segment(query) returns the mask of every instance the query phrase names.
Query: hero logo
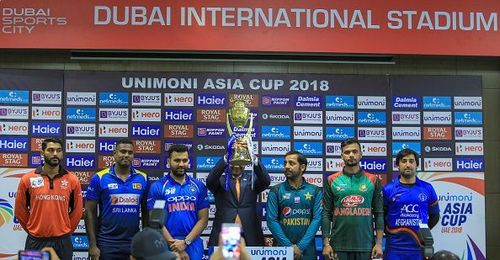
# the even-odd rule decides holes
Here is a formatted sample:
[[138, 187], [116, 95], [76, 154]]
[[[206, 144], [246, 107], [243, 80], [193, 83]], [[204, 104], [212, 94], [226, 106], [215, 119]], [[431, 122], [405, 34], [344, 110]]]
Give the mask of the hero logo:
[[0, 151], [16, 151], [14, 152], [28, 151], [28, 138], [23, 137], [17, 138], [7, 137], [4, 137], [0, 138]]
[[344, 166], [345, 165], [342, 159], [338, 158], [326, 158], [326, 171], [332, 172], [333, 171], [341, 171]]
[[226, 96], [221, 94], [217, 95], [211, 94], [198, 94], [197, 101], [197, 105], [200, 106], [225, 106], [226, 104]]
[[160, 137], [160, 125], [147, 125], [133, 124], [132, 127], [132, 137]]
[[350, 110], [354, 109], [354, 96], [326, 96], [326, 108], [329, 109], [350, 109]]
[[128, 137], [128, 124], [100, 124], [99, 127], [99, 137]]
[[323, 159], [321, 158], [308, 158], [307, 165], [307, 171], [314, 172], [323, 171]]
[[114, 194], [112, 195], [111, 196], [111, 204], [115, 206], [128, 205], [139, 205], [139, 194]]
[[66, 140], [66, 152], [71, 153], [95, 153], [95, 140]]
[[33, 123], [32, 126], [32, 135], [35, 136], [60, 136], [61, 134], [61, 123]]
[[424, 111], [423, 114], [423, 123], [425, 124], [444, 125], [449, 125], [452, 123], [451, 112], [434, 112]]
[[99, 121], [128, 121], [128, 115], [129, 117], [128, 109], [124, 108], [111, 108], [105, 109], [107, 108], [102, 108], [100, 109], [99, 110]]
[[323, 175], [321, 174], [305, 174], [304, 177], [308, 183], [313, 184], [319, 187], [322, 187], [323, 185]]
[[160, 122], [161, 120], [161, 109], [146, 109], [134, 108], [136, 109], [132, 109], [132, 121], [143, 122]]
[[69, 168], [94, 168], [95, 164], [95, 158], [92, 156], [79, 156], [67, 155], [66, 158], [66, 166]]
[[392, 130], [392, 139], [395, 140], [420, 140], [421, 138], [421, 131], [420, 127], [393, 127]]
[[381, 141], [385, 141], [386, 139], [386, 128], [372, 128], [362, 127], [358, 127], [358, 139], [361, 140], [368, 140]]
[[360, 167], [367, 171], [374, 172], [385, 172], [387, 168], [387, 161], [383, 159], [364, 159], [359, 162]]
[[484, 166], [483, 159], [484, 158], [457, 158], [456, 161], [456, 170], [459, 171], [469, 171], [480, 172], [484, 171], [483, 164]]
[[450, 110], [451, 108], [451, 97], [441, 96], [424, 96], [423, 99], [423, 108], [426, 110], [430, 110], [434, 109], [439, 110]]
[[96, 104], [97, 96], [95, 92], [68, 92], [67, 95], [67, 105], [82, 105], [95, 106]]
[[68, 137], [95, 137], [96, 129], [96, 128], [95, 124], [67, 124], [66, 129], [66, 133]]
[[358, 96], [357, 101], [358, 110], [359, 109], [386, 109], [386, 97], [380, 96]]
[[455, 139], [458, 140], [482, 140], [483, 138], [483, 128], [481, 127], [456, 127], [455, 130]]
[[194, 106], [194, 94], [192, 93], [166, 93], [164, 97], [164, 100], [165, 106]]
[[302, 126], [295, 126], [294, 129], [294, 139], [303, 140], [322, 140], [323, 138], [323, 129], [322, 127]]
[[165, 110], [165, 121], [168, 122], [192, 122], [193, 120], [193, 110], [189, 109], [178, 109], [174, 110]]
[[392, 120], [393, 124], [420, 124], [421, 120], [420, 112], [409, 112], [396, 111], [392, 112]]
[[0, 124], [0, 135], [27, 135], [29, 127], [28, 126], [28, 122], [3, 122], [1, 123]]
[[29, 108], [26, 106], [0, 106], [0, 119], [7, 119], [11, 120], [12, 119], [16, 119], [27, 120], [29, 116]]
[[454, 108], [458, 110], [459, 109], [467, 109], [478, 110], [482, 109], [482, 97], [454, 97]]
[[61, 108], [62, 107], [32, 107], [32, 119], [35, 120], [61, 120], [62, 115]]
[[33, 104], [45, 104], [58, 105], [62, 104], [62, 96], [61, 91], [33, 91], [31, 94], [31, 99]]
[[311, 124], [322, 124], [323, 120], [323, 115], [322, 111], [294, 111], [294, 123]]
[[132, 105], [135, 106], [161, 106], [161, 93], [132, 93]]
[[362, 154], [365, 156], [387, 156], [387, 144], [385, 143], [362, 143], [361, 146], [362, 150]]
[[460, 142], [456, 142], [455, 147], [456, 155], [483, 155], [483, 143], [481, 142], [472, 143]]
[[453, 158], [426, 158], [424, 161], [424, 171], [452, 171], [453, 166], [452, 159]]
[[340, 156], [341, 152], [340, 144], [339, 142], [335, 143], [329, 142], [325, 144], [326, 155], [329, 156]]
[[339, 125], [354, 124], [355, 120], [354, 111], [326, 111], [326, 124], [341, 124]]
[[344, 207], [356, 207], [363, 203], [365, 198], [360, 195], [349, 195], [342, 198], [341, 202]]

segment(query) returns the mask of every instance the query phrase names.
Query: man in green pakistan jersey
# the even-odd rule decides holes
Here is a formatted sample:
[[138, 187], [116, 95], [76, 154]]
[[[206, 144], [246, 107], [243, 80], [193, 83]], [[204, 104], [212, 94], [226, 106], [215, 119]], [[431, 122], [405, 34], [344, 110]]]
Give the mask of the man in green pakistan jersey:
[[267, 224], [276, 241], [278, 246], [286, 246], [293, 247], [294, 253], [294, 259], [316, 259], [314, 237], [321, 223], [321, 218], [322, 212], [321, 203], [322, 193], [320, 188], [312, 184], [307, 183], [303, 176], [307, 166], [307, 160], [301, 152], [291, 151], [285, 155], [285, 171], [286, 181], [271, 188], [270, 192], [267, 199]]
[[[329, 176], [324, 186], [322, 226], [323, 236], [323, 255], [325, 259], [356, 260], [363, 260], [383, 257], [382, 242], [384, 224], [383, 219], [383, 207], [382, 190], [380, 182], [376, 175], [363, 171], [359, 164], [362, 156], [360, 143], [355, 139], [346, 139], [341, 144], [341, 157], [345, 165], [342, 171], [337, 172]], [[375, 222], [376, 236], [376, 243], [374, 244], [373, 220]]]

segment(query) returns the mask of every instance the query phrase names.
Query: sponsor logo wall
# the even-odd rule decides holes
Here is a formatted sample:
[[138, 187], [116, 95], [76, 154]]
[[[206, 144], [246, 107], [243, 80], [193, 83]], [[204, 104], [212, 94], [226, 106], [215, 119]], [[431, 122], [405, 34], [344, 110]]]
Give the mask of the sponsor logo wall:
[[[42, 161], [39, 155], [41, 141], [47, 137], [63, 137], [65, 148], [65, 166], [76, 173], [85, 186], [94, 171], [113, 165], [112, 153], [116, 140], [127, 137], [132, 139], [137, 149], [133, 165], [147, 172], [151, 180], [158, 180], [169, 170], [166, 155], [169, 146], [175, 142], [190, 146], [190, 172], [197, 178], [206, 178], [207, 173], [226, 152], [227, 130], [225, 124], [227, 110], [235, 100], [244, 100], [254, 116], [253, 148], [277, 183], [283, 182], [283, 155], [291, 149], [298, 150], [307, 156], [309, 161], [306, 179], [320, 186], [327, 175], [342, 169], [343, 163], [340, 157], [340, 141], [356, 136], [362, 143], [363, 158], [360, 165], [366, 170], [378, 174], [384, 183], [392, 179], [394, 157], [400, 149], [411, 148], [421, 153], [421, 171], [455, 173], [484, 172], [481, 84], [477, 77], [419, 77], [259, 74], [145, 73], [139, 77], [137, 73], [103, 72], [69, 72], [53, 73], [49, 80], [36, 71], [30, 73], [0, 69], [0, 169], [12, 168], [21, 170], [38, 166]], [[77, 233], [74, 239], [78, 250], [85, 251], [86, 239]], [[260, 196], [260, 206], [265, 208], [268, 190]], [[5, 247], [0, 253], [13, 252], [12, 248]], [[437, 94], [435, 85], [439, 85], [442, 89]], [[7, 80], [18, 84], [8, 85]], [[57, 91], [53, 86], [61, 86]]]

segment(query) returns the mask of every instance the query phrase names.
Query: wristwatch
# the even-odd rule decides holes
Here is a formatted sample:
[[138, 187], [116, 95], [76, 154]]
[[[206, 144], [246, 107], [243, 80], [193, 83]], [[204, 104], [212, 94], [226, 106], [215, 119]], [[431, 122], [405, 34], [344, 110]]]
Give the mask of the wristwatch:
[[192, 241], [186, 238], [187, 239], [184, 239], [185, 244], [188, 246], [190, 245]]

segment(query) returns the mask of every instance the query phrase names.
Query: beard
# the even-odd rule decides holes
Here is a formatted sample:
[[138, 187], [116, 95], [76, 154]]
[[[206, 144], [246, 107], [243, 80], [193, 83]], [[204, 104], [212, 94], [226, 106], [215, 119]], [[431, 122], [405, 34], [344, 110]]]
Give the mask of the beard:
[[400, 172], [400, 174], [403, 178], [408, 179], [409, 179], [416, 175], [416, 172], [411, 170], [405, 170], [402, 172]]
[[352, 159], [347, 159], [349, 160], [345, 161], [345, 165], [351, 167], [357, 166], [358, 165], [358, 161], [354, 159], [350, 160]]
[[184, 168], [174, 168], [176, 169], [171, 169], [171, 173], [176, 177], [183, 177], [185, 175], [186, 171]]
[[52, 167], [54, 167], [60, 165], [60, 158], [56, 157], [49, 158], [44, 156], [44, 163]]
[[286, 178], [291, 180], [295, 180], [300, 177], [300, 173], [299, 172], [287, 171], [285, 173]]

